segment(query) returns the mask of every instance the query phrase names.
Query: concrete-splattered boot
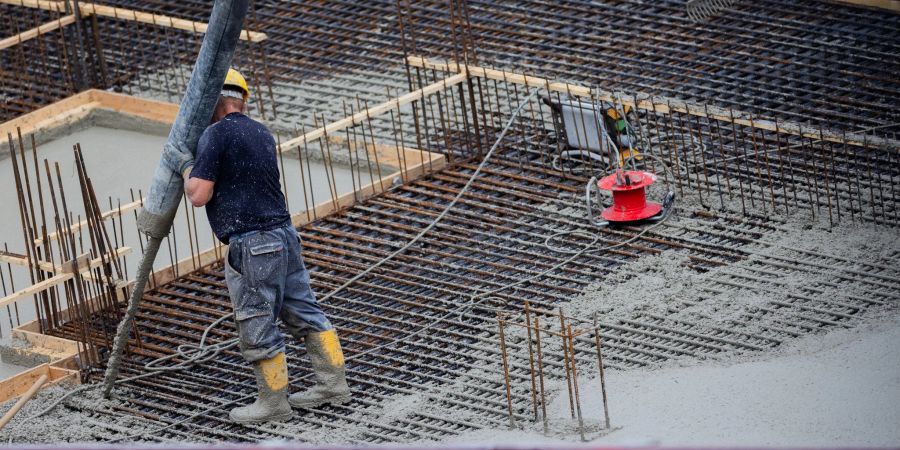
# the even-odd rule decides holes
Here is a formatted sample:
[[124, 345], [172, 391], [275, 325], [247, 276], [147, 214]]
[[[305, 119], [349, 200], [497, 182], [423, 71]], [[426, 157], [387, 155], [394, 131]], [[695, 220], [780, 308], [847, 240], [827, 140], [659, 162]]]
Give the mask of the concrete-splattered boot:
[[278, 353], [275, 357], [258, 361], [253, 364], [258, 390], [258, 397], [253, 404], [232, 409], [229, 416], [232, 421], [239, 423], [253, 423], [271, 421], [283, 421], [291, 418], [293, 412], [287, 400], [287, 388], [288, 384], [287, 367], [284, 353]]
[[306, 391], [293, 394], [289, 397], [290, 405], [298, 408], [315, 407], [326, 403], [339, 404], [349, 401], [350, 397], [350, 391], [346, 381], [345, 374], [344, 358], [336, 332], [332, 329], [327, 331], [308, 334], [305, 339], [306, 348], [314, 371], [315, 385]]

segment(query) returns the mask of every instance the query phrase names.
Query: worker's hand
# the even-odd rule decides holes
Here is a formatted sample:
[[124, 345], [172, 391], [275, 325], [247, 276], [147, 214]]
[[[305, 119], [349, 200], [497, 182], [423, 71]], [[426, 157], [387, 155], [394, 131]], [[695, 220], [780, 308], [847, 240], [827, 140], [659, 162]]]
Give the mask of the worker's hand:
[[193, 164], [189, 166], [182, 172], [182, 175], [184, 180], [188, 180], [190, 176], [190, 174], [193, 168]]
[[163, 163], [174, 172], [184, 175], [185, 170], [194, 165], [194, 156], [188, 152], [183, 152], [174, 146], [167, 143], [164, 148], [163, 153]]

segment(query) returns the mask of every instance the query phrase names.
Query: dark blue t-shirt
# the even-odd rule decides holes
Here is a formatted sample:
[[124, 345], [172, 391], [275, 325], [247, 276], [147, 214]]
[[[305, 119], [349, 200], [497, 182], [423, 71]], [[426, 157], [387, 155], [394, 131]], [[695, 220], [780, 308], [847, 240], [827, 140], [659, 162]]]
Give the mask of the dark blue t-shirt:
[[239, 113], [231, 113], [218, 122], [208, 127], [201, 136], [198, 144], [196, 161], [190, 176], [215, 182], [213, 197], [206, 205], [206, 211], [212, 230], [221, 241], [227, 244], [231, 236], [256, 230], [268, 230], [291, 223], [279, 182], [280, 178], [277, 162], [275, 141], [265, 126]]

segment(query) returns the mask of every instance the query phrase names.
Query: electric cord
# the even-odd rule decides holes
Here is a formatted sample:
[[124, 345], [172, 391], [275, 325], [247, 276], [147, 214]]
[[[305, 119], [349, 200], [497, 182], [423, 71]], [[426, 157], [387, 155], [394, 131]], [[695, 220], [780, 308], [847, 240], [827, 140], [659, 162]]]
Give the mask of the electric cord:
[[[487, 300], [494, 299], [503, 302], [502, 298], [490, 296], [491, 295], [543, 276], [562, 267], [587, 252], [591, 247], [599, 241], [599, 235], [577, 230], [557, 233], [547, 237], [542, 245], [546, 247], [566, 254], [565, 250], [555, 249], [548, 244], [551, 240], [566, 234], [584, 233], [592, 235], [592, 240], [580, 250], [572, 252], [570, 256], [563, 261], [535, 275], [511, 284], [483, 293], [478, 293], [471, 295], [468, 302], [450, 310], [444, 314], [433, 319], [421, 328], [408, 334], [362, 352], [350, 356], [345, 359], [351, 361], [376, 351], [384, 349], [406, 341], [421, 334], [455, 314], [462, 315]], [[251, 393], [227, 402], [213, 406], [184, 418], [180, 420], [152, 430], [142, 432], [128, 436], [106, 441], [108, 443], [119, 442], [136, 438], [152, 433], [156, 433], [181, 424], [201, 415], [252, 399], [256, 394]], [[659, 221], [645, 228], [641, 232], [625, 240], [596, 249], [590, 253], [613, 249], [627, 245], [639, 239], [651, 230], [660, 226], [668, 219], [673, 208], [669, 208]], [[295, 378], [293, 381], [307, 380], [313, 373], [309, 373], [303, 376]], [[485, 309], [496, 312], [500, 309], [487, 307]], [[133, 378], [145, 376], [150, 374], [143, 374]]]
[[[156, 359], [143, 366], [149, 372], [132, 377], [116, 380], [117, 384], [135, 380], [161, 372], [180, 370], [210, 360], [225, 350], [233, 347], [239, 343], [239, 338], [235, 338], [219, 343], [207, 346], [205, 341], [210, 331], [225, 320], [232, 317], [234, 313], [227, 313], [206, 327], [198, 345], [186, 344], [178, 346], [173, 354]], [[540, 90], [535, 88], [514, 111], [494, 143], [470, 178], [456, 196], [435, 219], [418, 234], [404, 245], [320, 298], [319, 301], [324, 302], [396, 256], [408, 249], [435, 227], [458, 202], [471, 186], [483, 169], [522, 110]], [[416, 336], [455, 313], [453, 309], [418, 330], [404, 336], [355, 354], [346, 359], [353, 360]], [[32, 420], [45, 414], [73, 395], [94, 386], [86, 385], [75, 389], [27, 420]], [[175, 422], [165, 427], [143, 432], [139, 434], [117, 439], [109, 442], [116, 442], [134, 437], [138, 437], [176, 425], [181, 422]], [[186, 420], [208, 412], [253, 397], [249, 395], [225, 404], [217, 405], [213, 408], [185, 419]], [[159, 364], [180, 357], [180, 362], [171, 366], [163, 366]]]
[[[183, 344], [178, 346], [175, 353], [152, 360], [144, 365], [145, 373], [116, 380], [116, 384], [125, 383], [154, 375], [160, 372], [180, 370], [212, 359], [218, 356], [221, 352], [236, 346], [240, 341], [236, 338], [210, 345], [204, 344], [210, 331], [227, 319], [232, 317], [234, 313], [229, 313], [220, 317], [204, 329], [204, 331], [198, 344]], [[50, 405], [27, 419], [29, 421], [44, 415], [52, 410], [65, 400], [76, 394], [100, 385], [86, 384], [74, 389], [55, 401]], [[182, 361], [171, 366], [159, 366], [163, 362], [171, 360], [177, 357], [182, 357]]]

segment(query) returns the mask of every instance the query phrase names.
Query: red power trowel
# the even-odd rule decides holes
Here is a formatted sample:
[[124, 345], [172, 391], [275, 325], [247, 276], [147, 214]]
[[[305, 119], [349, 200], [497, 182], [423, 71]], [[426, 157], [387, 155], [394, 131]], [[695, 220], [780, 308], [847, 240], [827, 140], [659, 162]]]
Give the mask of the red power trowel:
[[[598, 181], [596, 177], [591, 178], [586, 187], [586, 203], [588, 216], [593, 223], [598, 226], [605, 226], [611, 223], [626, 223], [644, 220], [653, 221], [661, 219], [672, 205], [674, 198], [674, 193], [669, 190], [661, 204], [654, 202], [647, 201], [647, 188], [657, 180], [656, 175], [650, 172], [634, 170], [627, 171], [619, 169], [614, 173], [604, 177]], [[612, 195], [612, 204], [601, 211], [599, 219], [593, 211], [594, 197], [599, 198], [599, 190], [610, 191]]]

